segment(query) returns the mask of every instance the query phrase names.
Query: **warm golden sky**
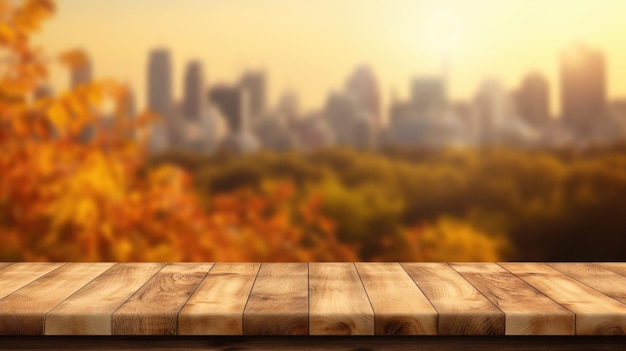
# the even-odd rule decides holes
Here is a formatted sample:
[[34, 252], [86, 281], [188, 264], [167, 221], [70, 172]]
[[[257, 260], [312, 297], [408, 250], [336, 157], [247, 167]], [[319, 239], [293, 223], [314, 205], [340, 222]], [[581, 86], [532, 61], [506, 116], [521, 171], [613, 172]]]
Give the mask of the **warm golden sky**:
[[[58, 13], [45, 27], [38, 39], [51, 54], [80, 46], [89, 52], [94, 62], [96, 76], [129, 81], [137, 93], [140, 107], [144, 105], [147, 55], [150, 49], [160, 45], [169, 47], [174, 54], [175, 96], [180, 96], [185, 62], [197, 58], [203, 62], [210, 83], [234, 81], [245, 68], [265, 67], [269, 74], [270, 102], [275, 102], [278, 95], [288, 87], [300, 92], [303, 107], [310, 109], [322, 106], [328, 91], [342, 87], [346, 78], [357, 64], [366, 63], [373, 67], [379, 78], [385, 101], [394, 86], [401, 97], [407, 96], [409, 80], [413, 76], [438, 74], [443, 50], [447, 51], [450, 63], [450, 93], [453, 98], [466, 99], [472, 96], [481, 80], [486, 77], [499, 77], [507, 87], [514, 88], [528, 70], [539, 70], [546, 74], [552, 85], [553, 110], [558, 111], [557, 67], [559, 51], [571, 41], [582, 40], [605, 52], [609, 71], [608, 90], [611, 97], [626, 96], [626, 0], [284, 0], [58, 0]], [[57, 89], [66, 87], [68, 78], [55, 70], [51, 79]]]

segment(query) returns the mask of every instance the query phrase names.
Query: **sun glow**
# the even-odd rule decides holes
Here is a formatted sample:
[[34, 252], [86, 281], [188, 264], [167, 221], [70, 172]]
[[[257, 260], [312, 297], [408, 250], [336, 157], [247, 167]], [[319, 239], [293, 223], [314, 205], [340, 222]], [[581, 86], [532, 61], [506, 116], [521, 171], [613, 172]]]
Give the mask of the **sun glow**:
[[451, 55], [458, 54], [462, 44], [463, 36], [464, 24], [461, 17], [457, 13], [450, 11], [446, 11], [436, 15], [432, 16], [430, 21], [426, 25], [427, 42], [431, 46], [434, 53], [442, 57], [449, 59]]

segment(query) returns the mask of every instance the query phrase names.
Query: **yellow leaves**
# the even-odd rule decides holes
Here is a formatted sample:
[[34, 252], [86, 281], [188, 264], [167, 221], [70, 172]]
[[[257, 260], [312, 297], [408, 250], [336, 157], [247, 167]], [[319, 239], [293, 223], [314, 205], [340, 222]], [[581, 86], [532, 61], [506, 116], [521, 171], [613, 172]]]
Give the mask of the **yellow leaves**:
[[39, 29], [41, 21], [52, 15], [55, 10], [55, 4], [50, 0], [26, 0], [21, 7], [18, 7], [14, 14], [12, 21], [12, 23], [16, 28], [24, 33], [27, 33]]
[[98, 217], [98, 209], [94, 201], [90, 198], [84, 198], [75, 204], [74, 222], [78, 225], [87, 227], [91, 227], [97, 223]]
[[488, 261], [497, 261], [502, 259], [502, 253], [509, 248], [509, 244], [505, 239], [498, 237], [490, 236], [460, 221], [450, 218], [444, 217], [437, 220], [434, 224], [419, 228], [413, 229], [407, 236], [411, 242], [411, 244], [416, 251], [414, 259], [422, 261], [473, 261], [477, 262]]
[[14, 40], [16, 35], [15, 31], [6, 23], [0, 22], [0, 44], [5, 45]]
[[57, 101], [50, 106], [47, 111], [47, 115], [49, 119], [52, 123], [55, 128], [61, 133], [65, 130], [70, 123], [71, 120], [69, 115], [62, 103]]

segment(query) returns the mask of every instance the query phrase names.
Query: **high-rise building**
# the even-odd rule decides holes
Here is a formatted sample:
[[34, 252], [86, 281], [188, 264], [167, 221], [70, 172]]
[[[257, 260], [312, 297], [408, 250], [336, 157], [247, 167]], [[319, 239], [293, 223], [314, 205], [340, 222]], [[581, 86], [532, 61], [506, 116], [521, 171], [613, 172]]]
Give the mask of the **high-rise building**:
[[192, 61], [187, 66], [184, 81], [183, 113], [185, 118], [197, 121], [200, 119], [205, 108], [204, 89], [204, 81], [202, 65], [199, 61]]
[[547, 78], [538, 72], [534, 72], [527, 75], [523, 80], [518, 90], [515, 94], [515, 100], [517, 109], [520, 116], [526, 123], [536, 129], [542, 129], [549, 121], [549, 88]]
[[353, 145], [354, 133], [354, 121], [356, 120], [359, 110], [355, 99], [352, 95], [344, 93], [330, 93], [326, 102], [325, 112], [328, 123], [334, 133], [336, 142], [340, 145]]
[[511, 95], [498, 80], [488, 79], [482, 83], [476, 95], [474, 102], [474, 114], [473, 128], [476, 134], [471, 138], [479, 144], [494, 145], [501, 145], [524, 146], [531, 144], [536, 136], [536, 133], [518, 116]]
[[172, 76], [172, 65], [169, 51], [166, 49], [155, 49], [150, 54], [148, 68], [148, 109], [166, 119], [171, 116], [173, 111]]
[[252, 132], [250, 122], [250, 110], [249, 94], [247, 90], [240, 87], [235, 87], [224, 85], [218, 85], [210, 90], [209, 95], [210, 100], [216, 105], [225, 117], [228, 124], [229, 130], [227, 137], [222, 142], [220, 148], [235, 153], [248, 153], [257, 151], [260, 147], [258, 139]]
[[150, 53], [149, 58], [147, 77], [147, 104], [148, 110], [160, 116], [162, 120], [155, 122], [151, 125], [149, 148], [154, 152], [162, 151], [170, 146], [170, 142], [172, 131], [170, 124], [172, 122], [174, 111], [172, 92], [172, 71], [170, 55], [168, 49], [155, 49]]
[[241, 89], [223, 84], [221, 84], [211, 88], [209, 92], [209, 100], [217, 106], [226, 119], [229, 130], [239, 130], [242, 128], [241, 121]]
[[93, 73], [92, 64], [90, 59], [84, 51], [81, 51], [76, 54], [78, 55], [76, 65], [72, 66], [70, 81], [71, 87], [74, 88], [78, 86], [83, 84], [87, 84], [91, 82], [93, 77]]
[[266, 76], [264, 72], [260, 71], [256, 71], [252, 72], [248, 72], [243, 75], [240, 82], [240, 87], [248, 92], [249, 100], [249, 112], [251, 121], [259, 119], [266, 110]]
[[438, 77], [428, 78], [415, 78], [411, 84], [411, 93], [410, 102], [412, 110], [419, 115], [426, 114], [432, 115], [437, 114], [446, 107], [447, 101], [444, 80]]
[[561, 110], [563, 121], [577, 136], [585, 136], [589, 130], [594, 128], [594, 120], [603, 118], [606, 114], [606, 78], [605, 59], [602, 53], [583, 44], [578, 43], [568, 47], [561, 53], [560, 70]]
[[380, 94], [378, 85], [378, 81], [371, 68], [367, 66], [359, 66], [354, 72], [347, 82], [346, 87], [346, 91], [354, 97], [359, 108], [366, 110], [374, 120], [373, 119], [374, 124], [379, 126], [382, 124], [381, 117]]

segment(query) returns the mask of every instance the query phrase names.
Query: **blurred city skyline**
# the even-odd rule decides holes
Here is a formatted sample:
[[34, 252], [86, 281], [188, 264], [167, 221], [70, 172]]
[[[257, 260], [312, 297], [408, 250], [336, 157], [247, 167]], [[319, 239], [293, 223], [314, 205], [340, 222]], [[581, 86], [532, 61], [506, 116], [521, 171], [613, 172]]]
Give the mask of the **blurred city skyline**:
[[[146, 70], [149, 52], [156, 47], [167, 47], [172, 53], [172, 95], [177, 101], [182, 99], [184, 70], [188, 61], [197, 60], [203, 65], [207, 85], [237, 82], [244, 71], [261, 69], [267, 73], [267, 105], [275, 105], [282, 94], [290, 90], [298, 93], [302, 110], [317, 110], [325, 105], [329, 93], [343, 88], [345, 80], [357, 66], [365, 64], [371, 67], [378, 79], [383, 114], [386, 119], [392, 89], [402, 100], [410, 97], [410, 80], [416, 77], [440, 75], [445, 58], [448, 79], [447, 90], [450, 99], [467, 101], [473, 98], [485, 78], [497, 77], [508, 90], [516, 89], [529, 72], [538, 71], [548, 79], [550, 92], [550, 111], [552, 115], [560, 114], [559, 62], [562, 49], [572, 42], [585, 42], [605, 55], [607, 97], [611, 99], [626, 96], [626, 44], [619, 34], [626, 32], [626, 24], [619, 15], [626, 10], [626, 3], [619, 1], [567, 1], [533, 2], [511, 1], [407, 1], [371, 2], [355, 1], [302, 3], [279, 0], [258, 2], [244, 0], [232, 1], [81, 1], [61, 0], [58, 13], [35, 40], [52, 55], [74, 47], [83, 48], [91, 57], [94, 77], [108, 77], [128, 82], [134, 91], [140, 108], [146, 107]], [[54, 90], [67, 89], [68, 73], [57, 66], [50, 74]]]

